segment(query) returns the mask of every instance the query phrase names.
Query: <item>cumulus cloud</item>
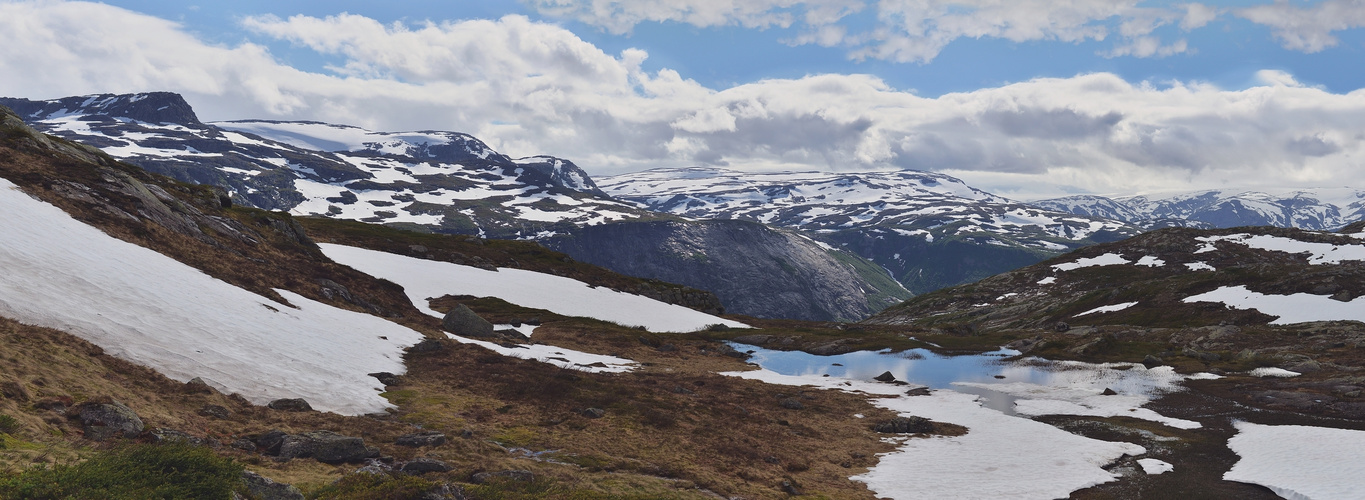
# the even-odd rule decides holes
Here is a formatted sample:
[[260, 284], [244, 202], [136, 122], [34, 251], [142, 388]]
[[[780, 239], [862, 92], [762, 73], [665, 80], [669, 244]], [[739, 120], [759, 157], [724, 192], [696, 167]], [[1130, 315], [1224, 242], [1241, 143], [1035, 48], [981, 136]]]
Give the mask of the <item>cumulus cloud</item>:
[[1337, 45], [1340, 41], [1331, 33], [1365, 26], [1365, 0], [1326, 0], [1308, 7], [1301, 7], [1282, 0], [1276, 0], [1274, 4], [1251, 7], [1237, 10], [1236, 15], [1255, 23], [1270, 27], [1285, 48], [1310, 53], [1318, 52]]
[[570, 158], [596, 176], [668, 165], [718, 164], [745, 169], [787, 168], [849, 170], [912, 168], [950, 172], [985, 187], [1026, 198], [1008, 187], [1064, 184], [1103, 193], [1194, 187], [1365, 184], [1358, 162], [1365, 144], [1365, 90], [1343, 95], [1297, 84], [1292, 75], [1276, 71], [1260, 72], [1261, 86], [1232, 91], [1197, 82], [1129, 82], [1109, 73], [1036, 80], [929, 98], [898, 90], [873, 76], [831, 74], [760, 81], [714, 90], [671, 70], [643, 71], [647, 53], [633, 49], [610, 55], [560, 27], [519, 17], [448, 23], [384, 24], [359, 16], [253, 18], [243, 21], [258, 36], [288, 41], [340, 60], [330, 72], [304, 72], [276, 60], [264, 47], [249, 42], [230, 47], [203, 43], [174, 23], [95, 3], [0, 3], [0, 32], [16, 34], [0, 50], [0, 95], [46, 98], [93, 93], [168, 90], [184, 93], [205, 119], [308, 119], [388, 130], [441, 129], [472, 133], [511, 156], [549, 154]]
[[[638, 23], [673, 21], [701, 27], [729, 26], [799, 28], [800, 34], [788, 39], [789, 43], [848, 48], [850, 59], [878, 59], [902, 62], [929, 62], [949, 44], [961, 38], [997, 38], [1017, 42], [1046, 40], [1073, 43], [1104, 40], [1117, 32], [1119, 45], [1108, 56], [1163, 57], [1186, 51], [1184, 40], [1165, 46], [1150, 35], [1156, 28], [1177, 21], [1185, 31], [1200, 28], [1217, 17], [1219, 10], [1197, 3], [1157, 7], [1141, 7], [1142, 0], [953, 0], [878, 0], [868, 5], [856, 0], [685, 0], [628, 2], [617, 0], [533, 0], [531, 4], [545, 14], [579, 21], [617, 33], [627, 33]], [[873, 28], [852, 27], [848, 16], [865, 11], [874, 12]]]

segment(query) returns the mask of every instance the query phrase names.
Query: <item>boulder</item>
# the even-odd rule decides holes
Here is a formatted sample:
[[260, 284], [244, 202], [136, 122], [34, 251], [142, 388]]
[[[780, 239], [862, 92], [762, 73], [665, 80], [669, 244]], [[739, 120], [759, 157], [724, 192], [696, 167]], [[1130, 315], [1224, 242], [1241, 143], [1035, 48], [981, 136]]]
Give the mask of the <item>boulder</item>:
[[283, 411], [298, 412], [305, 412], [313, 410], [307, 401], [301, 398], [287, 398], [285, 399], [278, 399], [270, 402], [267, 406], [272, 409]]
[[493, 325], [479, 316], [466, 306], [462, 304], [458, 304], [447, 313], [443, 319], [442, 325], [445, 330], [453, 334], [466, 337], [484, 338], [495, 337]]
[[1111, 388], [1106, 388], [1101, 394], [1106, 396], [1117, 395], [1119, 394]]
[[932, 422], [925, 418], [914, 416], [908, 417], [896, 417], [888, 421], [879, 423], [873, 426], [874, 431], [880, 433], [927, 433], [933, 431], [933, 427]]
[[443, 444], [447, 441], [447, 437], [442, 433], [435, 431], [422, 431], [420, 432], [408, 434], [398, 437], [394, 444], [405, 446], [416, 447], [435, 446], [439, 446]]
[[800, 410], [804, 409], [804, 405], [799, 401], [793, 398], [787, 398], [780, 401], [779, 405], [784, 408], [792, 410]]
[[279, 447], [278, 457], [284, 460], [296, 458], [312, 458], [320, 462], [329, 463], [357, 462], [380, 455], [378, 449], [366, 446], [362, 438], [345, 436], [327, 430], [320, 430], [294, 435], [285, 435]]
[[882, 382], [892, 382], [896, 380], [895, 376], [889, 371], [885, 371], [885, 372], [875, 377], [874, 376], [874, 380]]
[[601, 418], [605, 416], [605, 411], [599, 408], [586, 408], [579, 412], [582, 416], [593, 419]]
[[429, 458], [416, 458], [403, 464], [399, 469], [402, 472], [415, 475], [419, 475], [431, 472], [447, 472], [453, 469], [449, 465], [442, 461]]
[[1147, 369], [1151, 369], [1155, 367], [1164, 365], [1166, 363], [1162, 359], [1149, 354], [1144, 357], [1142, 363]]
[[108, 403], [88, 403], [81, 406], [78, 413], [86, 438], [94, 440], [104, 440], [114, 437], [135, 437], [145, 429], [144, 424], [138, 415], [130, 408], [117, 401], [112, 401]]
[[261, 500], [303, 500], [305, 497], [299, 489], [291, 485], [277, 482], [250, 471], [243, 471], [242, 479], [246, 486], [248, 493], [254, 498]]
[[257, 448], [267, 455], [278, 455], [284, 438], [289, 435], [281, 431], [272, 429], [264, 434], [254, 437], [253, 441]]
[[401, 385], [401, 377], [389, 372], [377, 372], [375, 373], [369, 373], [368, 375], [377, 379], [382, 384], [386, 386]]
[[185, 388], [188, 392], [195, 393], [200, 393], [211, 394], [217, 391], [200, 377], [196, 377], [185, 383]]
[[408, 348], [408, 352], [413, 353], [430, 353], [442, 351], [446, 347], [444, 343], [439, 340], [430, 338], [427, 338]]

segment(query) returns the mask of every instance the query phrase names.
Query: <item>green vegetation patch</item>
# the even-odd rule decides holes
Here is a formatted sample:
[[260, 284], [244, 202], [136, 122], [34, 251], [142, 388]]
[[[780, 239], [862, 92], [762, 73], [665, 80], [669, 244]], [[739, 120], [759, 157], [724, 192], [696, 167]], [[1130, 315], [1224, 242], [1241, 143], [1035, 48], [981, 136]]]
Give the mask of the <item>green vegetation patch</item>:
[[36, 466], [14, 475], [0, 478], [0, 497], [32, 499], [126, 499], [167, 498], [226, 499], [241, 486], [242, 466], [232, 460], [216, 455], [210, 449], [182, 444], [150, 445], [143, 444], [102, 452], [85, 461], [74, 465]]

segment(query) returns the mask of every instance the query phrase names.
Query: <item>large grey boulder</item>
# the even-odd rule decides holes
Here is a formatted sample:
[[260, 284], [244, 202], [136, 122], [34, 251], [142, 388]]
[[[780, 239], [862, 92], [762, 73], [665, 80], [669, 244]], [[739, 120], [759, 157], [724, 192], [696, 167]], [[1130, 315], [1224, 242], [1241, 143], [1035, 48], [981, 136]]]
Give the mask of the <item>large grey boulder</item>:
[[467, 337], [496, 337], [493, 325], [479, 316], [466, 306], [462, 304], [458, 304], [447, 313], [443, 320], [442, 325], [445, 330], [456, 335]]
[[277, 482], [250, 471], [243, 471], [242, 479], [252, 497], [261, 500], [303, 500], [306, 498], [299, 489], [291, 485]]
[[320, 430], [294, 435], [285, 435], [279, 445], [278, 457], [283, 460], [298, 458], [312, 458], [320, 462], [329, 463], [358, 462], [379, 455], [379, 449], [366, 446], [362, 438], [345, 436], [330, 431]]
[[130, 408], [117, 401], [112, 401], [108, 403], [88, 403], [81, 406], [78, 415], [86, 438], [99, 441], [117, 437], [134, 437], [140, 434], [144, 429], [144, 424], [138, 415]]

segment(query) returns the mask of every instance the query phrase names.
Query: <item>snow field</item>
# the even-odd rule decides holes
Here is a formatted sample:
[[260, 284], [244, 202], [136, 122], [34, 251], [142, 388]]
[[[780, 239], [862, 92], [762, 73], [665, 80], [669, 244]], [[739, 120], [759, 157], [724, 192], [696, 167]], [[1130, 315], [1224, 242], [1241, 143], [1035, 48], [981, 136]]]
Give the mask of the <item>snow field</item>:
[[1137, 459], [1138, 464], [1142, 467], [1145, 474], [1150, 475], [1158, 475], [1164, 473], [1173, 471], [1174, 467], [1172, 464], [1156, 459], [1149, 458]]
[[1118, 254], [1112, 253], [1105, 254], [1091, 258], [1082, 258], [1072, 262], [1053, 265], [1051, 267], [1058, 271], [1069, 271], [1081, 268], [1100, 266], [1128, 264], [1132, 262]]
[[1358, 297], [1348, 303], [1334, 300], [1327, 296], [1299, 293], [1288, 295], [1269, 295], [1251, 291], [1244, 285], [1234, 287], [1224, 286], [1212, 291], [1183, 299], [1184, 303], [1201, 302], [1218, 302], [1235, 309], [1255, 309], [1265, 314], [1279, 317], [1269, 323], [1279, 325], [1318, 321], [1352, 320], [1365, 322], [1365, 297]]
[[152, 368], [173, 379], [183, 381], [199, 376], [223, 392], [235, 392], [260, 405], [277, 398], [304, 398], [316, 409], [347, 414], [372, 413], [392, 405], [378, 395], [380, 384], [366, 374], [376, 372], [403, 373], [402, 348], [422, 340], [420, 333], [376, 317], [335, 308], [279, 289], [278, 293], [297, 308], [277, 303], [214, 278], [152, 250], [118, 240], [75, 220], [52, 205], [30, 198], [7, 180], [0, 179], [0, 256], [5, 279], [0, 280], [0, 315], [30, 324], [62, 330], [96, 344], [110, 354]]
[[1072, 317], [1078, 317], [1092, 314], [1114, 312], [1120, 311], [1136, 305], [1139, 302], [1129, 302], [1118, 304], [1098, 307], [1075, 315]]
[[814, 375], [790, 376], [764, 370], [721, 373], [726, 375], [785, 385], [822, 387], [885, 397], [871, 399], [874, 404], [900, 413], [966, 426], [970, 430], [963, 436], [901, 439], [899, 450], [881, 456], [878, 464], [869, 471], [851, 478], [866, 483], [877, 496], [895, 499], [979, 499], [983, 498], [1050, 499], [1068, 496], [1071, 491], [1115, 480], [1117, 476], [1101, 467], [1125, 455], [1145, 454], [1146, 449], [1136, 444], [1108, 442], [1082, 437], [1036, 421], [1008, 415], [983, 407], [977, 396], [939, 389], [926, 396], [902, 396], [906, 387]]
[[1222, 477], [1226, 480], [1257, 484], [1267, 487], [1282, 497], [1293, 500], [1315, 500], [1360, 498], [1365, 489], [1365, 460], [1361, 460], [1361, 450], [1365, 450], [1365, 431], [1294, 425], [1262, 425], [1245, 422], [1235, 422], [1238, 434], [1228, 440], [1228, 447], [1242, 458]]
[[733, 328], [748, 328], [748, 325], [640, 296], [588, 285], [573, 279], [518, 269], [504, 268], [494, 271], [333, 244], [321, 244], [322, 252], [335, 261], [403, 286], [409, 298], [418, 309], [437, 317], [444, 315], [430, 309], [426, 299], [450, 295], [493, 296], [524, 307], [542, 309], [568, 316], [590, 317], [629, 326], [642, 326], [652, 332], [685, 332], [696, 331], [714, 324], [723, 324]]
[[1234, 235], [1200, 237], [1196, 239], [1211, 245], [1217, 241], [1226, 241], [1247, 246], [1251, 248], [1295, 254], [1308, 253], [1308, 263], [1315, 265], [1328, 264], [1339, 264], [1345, 261], [1365, 261], [1365, 245], [1358, 244], [1335, 245], [1326, 243], [1306, 242], [1290, 238], [1266, 235], [1232, 234]]

